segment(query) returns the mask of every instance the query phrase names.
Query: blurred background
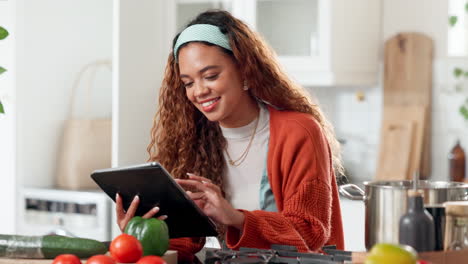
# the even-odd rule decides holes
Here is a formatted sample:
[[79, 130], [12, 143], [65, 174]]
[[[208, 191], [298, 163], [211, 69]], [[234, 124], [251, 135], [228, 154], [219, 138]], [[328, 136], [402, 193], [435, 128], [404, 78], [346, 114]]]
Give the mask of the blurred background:
[[[113, 120], [109, 136], [111, 144], [109, 166], [121, 166], [146, 162], [153, 116], [157, 108], [159, 87], [173, 37], [188, 21], [201, 11], [212, 8], [227, 9], [259, 32], [274, 49], [287, 73], [312, 94], [333, 124], [343, 149], [343, 158], [348, 181], [359, 184], [373, 179], [379, 170], [379, 156], [382, 149], [382, 130], [386, 73], [385, 49], [387, 41], [401, 33], [419, 33], [431, 40], [431, 57], [420, 63], [414, 56], [412, 73], [418, 76], [425, 70], [431, 101], [426, 112], [431, 121], [426, 127], [428, 137], [430, 170], [426, 177], [435, 180], [449, 180], [448, 155], [458, 139], [462, 147], [468, 147], [468, 114], [463, 114], [463, 107], [468, 104], [468, 5], [466, 0], [184, 0], [157, 0], [128, 1], [118, 0], [0, 0], [0, 25], [10, 33], [0, 41], [0, 65], [5, 71], [0, 74], [0, 100], [4, 113], [0, 113], [0, 199], [2, 206], [0, 233], [41, 234], [49, 232], [59, 232], [108, 240], [117, 233], [113, 218], [112, 203], [100, 190], [58, 187], [57, 179], [68, 175], [56, 175], [61, 158], [66, 120], [73, 118]], [[363, 250], [363, 202], [342, 201], [347, 246], [352, 250]], [[99, 63], [108, 67], [96, 67], [84, 73], [74, 95], [71, 88], [85, 66]], [[74, 100], [73, 115], [69, 114]]]

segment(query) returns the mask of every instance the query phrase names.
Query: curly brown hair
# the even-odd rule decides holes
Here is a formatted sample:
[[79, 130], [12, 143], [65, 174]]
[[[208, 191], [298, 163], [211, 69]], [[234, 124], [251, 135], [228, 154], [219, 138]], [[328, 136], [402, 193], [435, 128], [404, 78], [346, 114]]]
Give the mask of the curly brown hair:
[[[175, 178], [185, 178], [188, 171], [208, 178], [221, 187], [223, 183], [222, 175], [226, 165], [223, 155], [223, 151], [226, 146], [226, 142], [217, 123], [209, 121], [186, 97], [184, 85], [179, 76], [179, 68], [172, 51], [168, 57], [165, 73], [160, 91], [159, 108], [154, 118], [151, 133], [151, 142], [148, 147], [150, 161], [159, 161]], [[229, 53], [240, 67], [240, 71], [245, 80], [248, 80], [250, 95], [260, 101], [265, 102], [281, 110], [288, 110], [311, 114], [319, 123], [331, 147], [334, 167], [336, 171], [342, 172], [339, 144], [335, 137], [333, 128], [317, 105], [313, 103], [311, 98], [304, 88], [291, 81], [285, 74], [276, 61], [274, 52], [259, 35], [251, 30], [246, 24], [232, 16], [229, 12], [218, 10], [210, 10], [200, 14], [186, 26], [197, 24], [211, 24], [219, 27], [222, 33], [228, 36], [232, 52], [220, 47], [225, 52]], [[178, 38], [179, 34], [173, 39], [173, 46]]]

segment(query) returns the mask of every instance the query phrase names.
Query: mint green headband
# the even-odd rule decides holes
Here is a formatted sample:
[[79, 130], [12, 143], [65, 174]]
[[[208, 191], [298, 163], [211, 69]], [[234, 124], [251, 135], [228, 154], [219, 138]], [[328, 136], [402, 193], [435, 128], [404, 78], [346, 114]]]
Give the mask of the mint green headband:
[[197, 24], [190, 26], [183, 30], [179, 36], [174, 47], [174, 57], [177, 62], [177, 53], [180, 46], [186, 43], [196, 41], [201, 41], [210, 43], [224, 48], [232, 51], [232, 48], [230, 46], [228, 37], [222, 33], [219, 27], [209, 24]]

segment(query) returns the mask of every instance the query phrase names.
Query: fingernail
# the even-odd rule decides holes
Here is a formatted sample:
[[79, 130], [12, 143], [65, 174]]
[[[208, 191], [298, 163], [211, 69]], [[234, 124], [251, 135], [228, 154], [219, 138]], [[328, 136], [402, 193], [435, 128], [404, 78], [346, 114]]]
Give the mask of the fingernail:
[[153, 210], [154, 211], [156, 212], [159, 211], [160, 208], [158, 207], [154, 207]]
[[194, 174], [192, 173], [187, 173], [188, 176], [194, 176]]
[[119, 193], [116, 193], [116, 199], [120, 198], [119, 197]]
[[165, 220], [169, 217], [167, 215], [163, 215], [162, 218], [164, 220]]
[[139, 196], [137, 194], [134, 198], [134, 200], [139, 200]]
[[193, 192], [189, 191], [186, 191], [187, 194], [191, 194]]

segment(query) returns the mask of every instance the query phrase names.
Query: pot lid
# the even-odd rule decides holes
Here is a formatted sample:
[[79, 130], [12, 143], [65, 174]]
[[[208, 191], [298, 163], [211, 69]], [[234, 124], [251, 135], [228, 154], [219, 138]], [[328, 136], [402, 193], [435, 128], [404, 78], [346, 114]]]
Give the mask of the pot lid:
[[[419, 180], [417, 185], [417, 189], [453, 189], [464, 188], [468, 189], [468, 184], [460, 182], [437, 181], [423, 180]], [[410, 189], [413, 188], [413, 180], [404, 180], [402, 181], [368, 181], [364, 182], [364, 185], [373, 187], [382, 188]]]

